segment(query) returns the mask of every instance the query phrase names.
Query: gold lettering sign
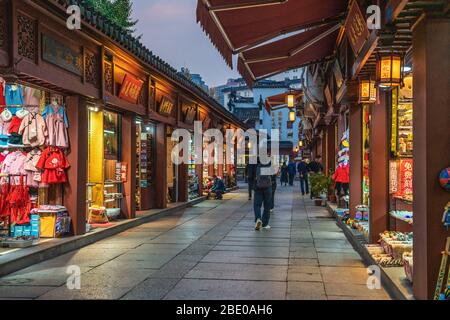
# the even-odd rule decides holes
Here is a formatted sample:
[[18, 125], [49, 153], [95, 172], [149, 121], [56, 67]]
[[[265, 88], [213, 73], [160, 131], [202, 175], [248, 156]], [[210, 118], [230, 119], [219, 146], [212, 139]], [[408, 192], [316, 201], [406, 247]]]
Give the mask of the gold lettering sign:
[[159, 113], [167, 116], [171, 115], [173, 109], [174, 103], [171, 99], [165, 96], [164, 96], [161, 101], [159, 108]]
[[345, 26], [346, 30], [346, 34], [348, 38], [353, 51], [356, 57], [360, 53], [366, 41], [370, 34], [364, 17], [362, 14], [357, 1], [353, 1], [353, 3], [350, 9], [346, 22]]

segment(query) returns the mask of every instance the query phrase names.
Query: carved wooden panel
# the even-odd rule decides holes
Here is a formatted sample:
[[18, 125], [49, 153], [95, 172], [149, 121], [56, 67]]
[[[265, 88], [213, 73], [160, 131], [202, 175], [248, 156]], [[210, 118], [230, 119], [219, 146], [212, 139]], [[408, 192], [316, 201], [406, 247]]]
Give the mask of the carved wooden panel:
[[110, 93], [113, 94], [114, 87], [113, 68], [111, 63], [106, 62], [104, 68], [104, 76], [105, 86], [105, 90]]
[[6, 3], [4, 0], [0, 0], [0, 48], [6, 50], [7, 48], [7, 24], [6, 7]]
[[146, 83], [145, 82], [140, 92], [140, 95], [138, 100], [138, 104], [142, 106], [147, 106], [147, 100], [146, 102], [147, 96], [147, 92], [148, 84]]
[[37, 35], [37, 28], [36, 21], [29, 17], [22, 14], [18, 14], [18, 54], [23, 57], [27, 58], [34, 61], [36, 60]]
[[98, 55], [95, 54], [88, 51], [86, 51], [85, 56], [85, 76], [86, 82], [91, 84], [95, 86], [95, 87], [99, 87], [99, 60]]

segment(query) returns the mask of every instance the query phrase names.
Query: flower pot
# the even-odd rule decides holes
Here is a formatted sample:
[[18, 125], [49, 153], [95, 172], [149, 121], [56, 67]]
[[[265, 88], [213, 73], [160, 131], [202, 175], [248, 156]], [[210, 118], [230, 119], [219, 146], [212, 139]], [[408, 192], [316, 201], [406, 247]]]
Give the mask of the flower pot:
[[336, 195], [330, 195], [329, 194], [328, 199], [331, 203], [337, 203], [337, 199]]
[[323, 202], [323, 200], [321, 199], [314, 199], [314, 202], [316, 206], [322, 206]]

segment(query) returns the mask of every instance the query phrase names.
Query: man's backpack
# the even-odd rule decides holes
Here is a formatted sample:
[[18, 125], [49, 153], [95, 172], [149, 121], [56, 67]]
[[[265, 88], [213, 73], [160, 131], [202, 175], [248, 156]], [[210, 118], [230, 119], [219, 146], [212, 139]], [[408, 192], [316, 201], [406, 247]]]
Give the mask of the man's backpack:
[[265, 189], [271, 187], [272, 187], [272, 180], [270, 175], [261, 175], [262, 167], [261, 165], [258, 165], [256, 172], [256, 176], [255, 187], [258, 189]]

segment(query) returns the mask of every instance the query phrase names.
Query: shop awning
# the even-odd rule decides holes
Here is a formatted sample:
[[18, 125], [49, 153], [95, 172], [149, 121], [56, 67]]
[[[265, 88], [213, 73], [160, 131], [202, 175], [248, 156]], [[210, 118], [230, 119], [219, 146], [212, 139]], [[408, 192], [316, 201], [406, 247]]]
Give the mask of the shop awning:
[[216, 47], [230, 66], [232, 66], [232, 55], [239, 53], [272, 40], [277, 37], [291, 33], [339, 22], [344, 18], [349, 0], [228, 0], [198, 0], [197, 13], [197, 19]]
[[282, 106], [287, 104], [286, 103], [287, 95], [291, 94], [295, 95], [294, 96], [295, 101], [298, 101], [303, 95], [303, 91], [301, 90], [294, 90], [296, 91], [287, 92], [280, 94], [274, 95], [267, 98], [266, 97], [265, 106], [267, 111], [270, 115], [271, 110], [274, 108]]
[[315, 28], [287, 38], [251, 49], [240, 54], [238, 62], [238, 70], [245, 80], [250, 85], [257, 80], [264, 78], [295, 68], [299, 68], [314, 63], [318, 63], [332, 58], [336, 47], [336, 43], [341, 27], [341, 23], [330, 25]]

